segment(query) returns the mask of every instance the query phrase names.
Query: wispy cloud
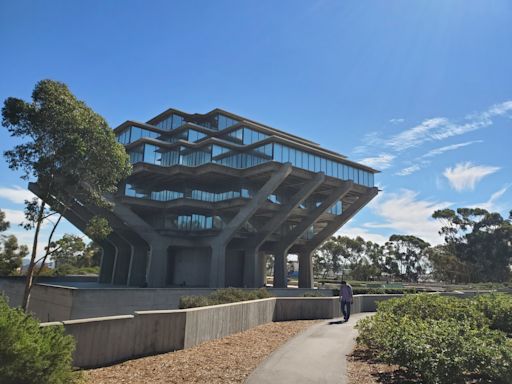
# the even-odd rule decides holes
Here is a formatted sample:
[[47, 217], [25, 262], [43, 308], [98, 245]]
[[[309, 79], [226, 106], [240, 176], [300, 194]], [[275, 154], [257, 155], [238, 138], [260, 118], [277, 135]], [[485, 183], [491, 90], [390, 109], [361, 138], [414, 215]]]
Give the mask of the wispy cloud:
[[462, 122], [456, 122], [444, 117], [438, 117], [425, 120], [417, 126], [410, 128], [399, 133], [386, 140], [385, 145], [398, 152], [414, 147], [416, 147], [426, 142], [443, 140], [452, 137], [457, 136], [489, 126], [493, 124], [492, 118], [505, 115], [512, 111], [512, 101], [507, 101], [492, 106], [485, 111], [467, 116]]
[[455, 144], [433, 149], [420, 157], [423, 158], [428, 158], [437, 156], [449, 151], [451, 151], [471, 145], [477, 143], [481, 143], [484, 141], [482, 140], [474, 140], [476, 141], [472, 141]]
[[429, 138], [433, 133], [446, 127], [449, 122], [447, 118], [433, 118], [426, 120], [414, 127], [403, 131], [393, 136], [385, 141], [385, 145], [395, 151], [399, 152], [409, 148], [418, 146]]
[[[385, 164], [389, 167], [407, 150], [422, 146], [427, 143], [442, 141], [493, 125], [496, 117], [512, 116], [512, 100], [508, 100], [501, 103], [493, 105], [486, 110], [468, 115], [461, 119], [450, 119], [446, 117], [437, 117], [426, 119], [414, 126], [394, 134], [386, 136], [379, 132], [375, 131], [363, 137], [362, 144], [353, 149], [353, 153], [360, 155], [373, 153], [377, 150], [384, 151], [389, 155], [394, 156], [391, 162]], [[445, 146], [431, 150], [418, 159], [425, 160], [462, 147], [477, 143], [482, 141], [472, 141]], [[419, 170], [429, 163], [419, 164], [410, 164], [395, 174], [403, 176], [410, 174]], [[402, 123], [402, 118], [395, 118], [388, 121], [392, 123]], [[366, 157], [371, 160], [375, 157]]]
[[16, 185], [11, 186], [13, 187], [0, 187], [0, 198], [8, 200], [14, 203], [21, 204], [26, 200], [30, 200], [36, 196], [33, 193], [26, 189]]
[[364, 158], [359, 160], [359, 162], [368, 166], [381, 170], [389, 168], [395, 156], [387, 153], [384, 153], [377, 156]]
[[421, 168], [420, 164], [414, 164], [414, 165], [404, 168], [399, 171], [395, 173], [395, 175], [402, 176], [406, 176], [418, 171], [418, 170], [422, 169]]
[[399, 124], [404, 122], [406, 120], [403, 118], [393, 118], [388, 121], [392, 124]]
[[489, 199], [485, 202], [473, 205], [473, 207], [477, 207], [485, 209], [491, 212], [500, 212], [505, 210], [509, 208], [500, 204], [499, 200], [507, 191], [510, 188], [511, 184], [508, 184], [503, 187], [497, 191], [492, 194]]
[[412, 165], [406, 167], [396, 172], [395, 175], [402, 176], [406, 176], [416, 172], [426, 167], [431, 163], [431, 159], [435, 157], [443, 154], [447, 152], [456, 150], [476, 143], [482, 143], [484, 140], [477, 140], [461, 143], [435, 148], [420, 156], [412, 161]]
[[448, 180], [452, 188], [459, 192], [465, 190], [473, 190], [478, 182], [480, 182], [483, 178], [500, 170], [500, 167], [492, 166], [475, 165], [470, 162], [456, 164], [453, 168], [451, 167], [446, 168], [443, 174]]

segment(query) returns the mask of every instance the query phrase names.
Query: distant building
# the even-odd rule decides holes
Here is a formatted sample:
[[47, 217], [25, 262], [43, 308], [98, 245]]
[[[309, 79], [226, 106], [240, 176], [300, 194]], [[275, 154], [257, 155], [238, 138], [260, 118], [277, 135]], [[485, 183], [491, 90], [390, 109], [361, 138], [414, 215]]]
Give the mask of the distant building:
[[82, 231], [90, 216], [100, 213], [107, 217], [114, 231], [101, 245], [103, 250], [99, 282], [117, 285], [158, 287], [171, 286], [204, 287], [261, 287], [265, 280], [265, 255], [274, 254], [274, 287], [285, 287], [287, 274], [286, 258], [288, 253], [298, 254], [300, 287], [311, 287], [313, 283], [311, 254], [322, 242], [334, 233], [378, 193], [374, 185], [374, 169], [350, 161], [343, 155], [324, 149], [312, 142], [222, 110], [216, 109], [206, 114], [189, 114], [170, 109], [145, 123], [127, 121], [115, 129], [118, 141], [125, 146], [133, 165], [133, 171], [115, 196], [107, 196], [116, 205], [111, 213], [78, 203], [64, 215]]

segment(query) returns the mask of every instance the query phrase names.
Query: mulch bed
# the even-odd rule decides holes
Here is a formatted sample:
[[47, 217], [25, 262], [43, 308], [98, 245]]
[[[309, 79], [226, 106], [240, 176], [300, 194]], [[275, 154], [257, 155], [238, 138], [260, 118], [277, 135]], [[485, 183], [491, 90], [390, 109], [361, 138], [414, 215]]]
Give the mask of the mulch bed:
[[159, 355], [136, 359], [107, 367], [83, 371], [86, 384], [101, 384], [128, 383], [132, 384], [161, 383], [243, 383], [247, 377], [269, 354], [283, 344], [289, 339], [319, 321], [289, 321], [265, 324], [243, 332], [220, 339], [206, 342], [192, 348]]
[[421, 384], [420, 380], [413, 378], [403, 369], [395, 365], [389, 365], [381, 363], [375, 360], [369, 350], [361, 346], [356, 346], [351, 355], [347, 356], [347, 372], [348, 382], [351, 384]]

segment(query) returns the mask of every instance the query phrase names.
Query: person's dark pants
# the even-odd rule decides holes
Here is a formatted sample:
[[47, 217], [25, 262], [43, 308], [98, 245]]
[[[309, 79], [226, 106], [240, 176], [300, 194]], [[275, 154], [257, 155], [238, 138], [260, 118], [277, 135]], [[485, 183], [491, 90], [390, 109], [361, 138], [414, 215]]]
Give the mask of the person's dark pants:
[[348, 321], [350, 316], [351, 306], [351, 302], [343, 299], [341, 301], [341, 310], [344, 317], [345, 321]]

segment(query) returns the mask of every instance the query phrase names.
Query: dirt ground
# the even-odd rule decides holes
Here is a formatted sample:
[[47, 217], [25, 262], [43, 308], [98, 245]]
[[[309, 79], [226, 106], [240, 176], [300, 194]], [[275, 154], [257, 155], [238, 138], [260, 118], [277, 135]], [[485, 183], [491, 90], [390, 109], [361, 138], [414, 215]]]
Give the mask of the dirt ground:
[[291, 338], [318, 321], [291, 321], [264, 324], [244, 332], [236, 334], [220, 339], [206, 342], [192, 348], [128, 361], [107, 367], [83, 371], [86, 384], [101, 384], [128, 383], [132, 384], [161, 383], [243, 383], [248, 375], [273, 351]]
[[421, 384], [418, 380], [412, 379], [408, 377], [405, 371], [396, 366], [379, 363], [374, 360], [368, 350], [360, 346], [356, 346], [356, 347], [352, 354], [347, 357], [347, 375], [349, 384]]

